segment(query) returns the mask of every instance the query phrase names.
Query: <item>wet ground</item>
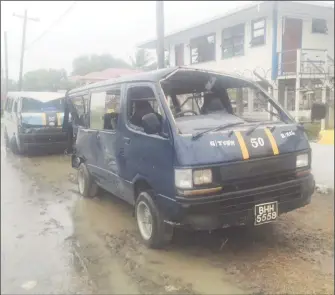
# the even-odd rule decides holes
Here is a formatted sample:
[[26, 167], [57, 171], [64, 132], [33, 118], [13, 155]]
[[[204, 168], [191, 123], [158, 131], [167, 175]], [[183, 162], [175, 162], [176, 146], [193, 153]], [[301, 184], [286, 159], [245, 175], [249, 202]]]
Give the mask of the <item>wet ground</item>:
[[140, 242], [131, 208], [116, 198], [104, 193], [91, 200], [81, 198], [77, 193], [75, 171], [70, 168], [70, 157], [62, 155], [38, 155], [26, 157], [18, 157], [2, 148], [1, 153], [1, 294], [8, 294], [160, 294], [164, 293], [181, 294], [269, 294], [334, 294], [334, 196], [315, 194], [311, 205], [280, 217], [277, 223], [255, 228], [228, 229], [210, 233], [200, 233], [177, 231], [172, 244], [167, 249], [158, 251], [146, 249]]

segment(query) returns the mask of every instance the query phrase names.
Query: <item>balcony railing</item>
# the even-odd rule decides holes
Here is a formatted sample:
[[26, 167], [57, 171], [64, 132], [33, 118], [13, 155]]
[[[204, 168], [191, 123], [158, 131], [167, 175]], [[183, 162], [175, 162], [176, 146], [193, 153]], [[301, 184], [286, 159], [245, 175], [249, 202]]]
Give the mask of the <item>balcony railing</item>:
[[321, 76], [334, 77], [334, 59], [328, 54], [327, 50], [313, 49], [299, 49], [295, 50], [289, 50], [278, 53], [278, 77], [287, 76], [294, 76], [298, 75], [302, 76]]

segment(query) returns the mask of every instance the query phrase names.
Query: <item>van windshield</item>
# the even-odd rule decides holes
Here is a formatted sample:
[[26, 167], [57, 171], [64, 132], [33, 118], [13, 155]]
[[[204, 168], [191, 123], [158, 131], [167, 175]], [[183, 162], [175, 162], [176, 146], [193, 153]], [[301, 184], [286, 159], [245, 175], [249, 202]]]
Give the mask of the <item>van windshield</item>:
[[190, 132], [212, 128], [225, 124], [243, 122], [248, 125], [256, 124], [260, 122], [281, 123], [287, 121], [287, 116], [276, 103], [270, 100], [267, 94], [259, 87], [250, 82], [229, 76], [198, 71], [183, 71], [181, 70], [162, 82], [162, 87], [167, 98], [168, 104], [175, 119], [177, 125], [181, 132]]
[[23, 98], [22, 101], [22, 105], [21, 112], [24, 113], [30, 113], [51, 112], [63, 112], [64, 106], [63, 108], [63, 103], [62, 99], [57, 99], [45, 102], [41, 102], [41, 101], [30, 98]]

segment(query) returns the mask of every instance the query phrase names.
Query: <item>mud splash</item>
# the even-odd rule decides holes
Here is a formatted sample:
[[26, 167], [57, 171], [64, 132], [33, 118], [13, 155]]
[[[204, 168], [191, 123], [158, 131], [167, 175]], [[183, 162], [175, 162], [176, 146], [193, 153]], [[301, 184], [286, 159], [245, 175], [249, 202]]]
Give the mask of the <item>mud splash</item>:
[[334, 294], [334, 208], [333, 195], [315, 195], [311, 205], [281, 217], [277, 223], [255, 228], [235, 228], [218, 231], [212, 233], [176, 231], [173, 243], [164, 250], [156, 251], [148, 249], [140, 242], [132, 212], [132, 208], [117, 198], [105, 193], [94, 199], [83, 199], [77, 193], [75, 177], [68, 157], [61, 155], [26, 157], [17, 157], [9, 153], [2, 153], [1, 172], [1, 195], [2, 247], [1, 251], [2, 293], [35, 293], [158, 294], [241, 294], [259, 293]]

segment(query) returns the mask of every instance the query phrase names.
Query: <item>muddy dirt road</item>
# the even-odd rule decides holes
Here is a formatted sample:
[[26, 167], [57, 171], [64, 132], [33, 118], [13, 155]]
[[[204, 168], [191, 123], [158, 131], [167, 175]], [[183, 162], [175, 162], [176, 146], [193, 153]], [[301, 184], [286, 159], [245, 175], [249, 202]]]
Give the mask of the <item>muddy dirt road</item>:
[[177, 231], [171, 246], [164, 250], [156, 251], [147, 249], [140, 243], [131, 209], [121, 201], [107, 194], [100, 194], [98, 198], [87, 200], [78, 196], [74, 170], [70, 168], [69, 157], [61, 155], [17, 157], [1, 149], [1, 294], [75, 293], [88, 294], [98, 293], [103, 294], [248, 294], [253, 293], [334, 294], [334, 210], [333, 195], [314, 195], [312, 204], [295, 212], [282, 216], [277, 223], [257, 228], [228, 229], [210, 233], [197, 233]]

